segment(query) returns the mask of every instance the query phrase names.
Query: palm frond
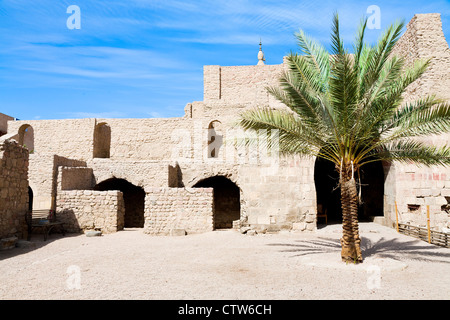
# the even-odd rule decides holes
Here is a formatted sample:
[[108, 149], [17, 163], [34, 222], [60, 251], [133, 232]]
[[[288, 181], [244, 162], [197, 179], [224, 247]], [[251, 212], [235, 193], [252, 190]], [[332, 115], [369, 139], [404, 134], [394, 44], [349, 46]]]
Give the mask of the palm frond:
[[447, 145], [440, 147], [431, 145], [427, 145], [422, 142], [415, 141], [410, 139], [399, 141], [394, 143], [386, 144], [378, 151], [373, 159], [360, 163], [363, 165], [373, 161], [396, 161], [401, 163], [410, 164], [430, 166], [438, 165], [441, 166], [446, 166], [450, 165], [450, 147], [446, 146]]
[[351, 162], [356, 166], [379, 160], [409, 162], [414, 162], [427, 165], [450, 165], [450, 148], [446, 146], [439, 148], [412, 139], [419, 137], [450, 132], [450, 104], [431, 96], [403, 105], [404, 95], [409, 86], [423, 75], [429, 65], [430, 60], [416, 60], [412, 66], [406, 67], [405, 58], [393, 56], [392, 53], [404, 27], [403, 20], [391, 25], [381, 36], [376, 44], [371, 46], [363, 42], [368, 20], [362, 19], [353, 44], [354, 54], [350, 55], [344, 46], [340, 33], [339, 17], [337, 13], [333, 16], [330, 53], [301, 30], [295, 34], [301, 54], [290, 54], [287, 58], [287, 70], [283, 72], [279, 80], [279, 85], [267, 88], [270, 94], [291, 109], [293, 113], [265, 108], [244, 112], [238, 124], [245, 129], [275, 129], [279, 131], [279, 142], [280, 152], [290, 154], [312, 155], [329, 160], [338, 165]]
[[388, 133], [392, 138], [390, 139], [396, 138], [413, 137], [435, 135], [450, 132], [450, 104], [445, 102], [444, 100], [437, 99], [433, 96], [429, 96], [412, 103], [411, 103], [406, 106], [394, 116], [391, 123], [387, 127], [391, 128]]
[[381, 36], [377, 43], [377, 45], [371, 48], [370, 52], [368, 52], [367, 67], [362, 83], [363, 93], [369, 97], [372, 95], [371, 92], [373, 88], [374, 83], [378, 80], [381, 73], [386, 62], [390, 56], [394, 47], [398, 40], [401, 34], [402, 30], [404, 26], [404, 22], [400, 21], [395, 24], [390, 26]]
[[[242, 113], [239, 120], [239, 125], [246, 130], [278, 130], [279, 142], [279, 149], [281, 153], [288, 154], [299, 154], [305, 156], [316, 156], [329, 138], [327, 135], [320, 135], [318, 131], [305, 126], [299, 117], [294, 114], [281, 110], [275, 110], [267, 108], [260, 108], [249, 110]], [[334, 154], [327, 154], [328, 159], [333, 160]], [[246, 142], [251, 143], [251, 141]]]
[[359, 69], [361, 65], [360, 62], [361, 57], [364, 51], [365, 44], [364, 41], [365, 32], [367, 25], [367, 18], [366, 18], [361, 21], [361, 22], [356, 36], [354, 46], [353, 44], [354, 54], [354, 66]]
[[290, 72], [283, 72], [283, 73], [279, 80], [279, 87], [272, 87], [268, 88], [268, 92], [271, 94], [301, 116], [307, 122], [317, 122], [320, 118], [320, 113], [321, 113], [319, 100], [313, 95], [308, 82], [307, 81], [308, 77], [303, 74], [298, 74]]
[[[359, 137], [362, 142], [369, 137], [375, 137], [379, 135], [379, 131], [380, 125], [390, 118], [400, 105], [400, 101], [391, 98], [386, 101], [386, 96], [395, 85], [395, 83], [401, 74], [405, 59], [394, 57], [388, 61], [383, 69], [379, 78], [376, 83], [376, 90], [372, 91], [373, 96], [371, 104], [366, 101], [361, 101], [355, 113], [355, 124], [351, 135], [354, 137]], [[361, 148], [360, 142], [356, 144], [356, 149]]]
[[332, 53], [331, 51], [332, 56], [336, 56], [343, 55], [345, 50], [343, 42], [340, 37], [340, 33], [339, 16], [337, 12], [333, 14], [332, 28], [331, 39], [331, 43]]
[[322, 92], [326, 92], [330, 70], [330, 63], [329, 54], [327, 50], [319, 43], [315, 41], [311, 38], [305, 34], [303, 30], [301, 30], [295, 34], [298, 41], [298, 44], [301, 50], [302, 55], [310, 64], [312, 68], [318, 73], [316, 78], [319, 86]]
[[[375, 134], [378, 136], [392, 129], [395, 124], [395, 119], [405, 112], [409, 113], [408, 109], [401, 109], [403, 100], [403, 96], [402, 95], [408, 86], [422, 76], [425, 71], [429, 61], [416, 61], [412, 67], [404, 69], [400, 72], [397, 70], [390, 75], [398, 75], [390, 80], [390, 86], [383, 89], [384, 94], [380, 95], [369, 104], [362, 109], [364, 114], [359, 117], [365, 121], [358, 120], [361, 126], [356, 134], [361, 137], [366, 137]], [[391, 62], [387, 66], [394, 64], [397, 60], [394, 56]], [[400, 65], [404, 63], [401, 61]]]

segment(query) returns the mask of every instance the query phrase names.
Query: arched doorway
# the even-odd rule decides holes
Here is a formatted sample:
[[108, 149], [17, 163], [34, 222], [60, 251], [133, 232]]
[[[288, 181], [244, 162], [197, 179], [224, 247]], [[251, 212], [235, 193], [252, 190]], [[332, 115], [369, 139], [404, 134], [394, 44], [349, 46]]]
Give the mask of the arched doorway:
[[31, 211], [33, 210], [33, 199], [34, 197], [32, 188], [28, 186], [28, 210]]
[[376, 216], [384, 216], [384, 188], [385, 178], [383, 164], [381, 161], [375, 161], [367, 164], [361, 167], [360, 171], [361, 181], [361, 191], [362, 201], [359, 212], [359, 221], [372, 221], [372, 218]]
[[[328, 223], [342, 223], [342, 211], [340, 197], [339, 178], [339, 174], [336, 170], [335, 165], [330, 161], [319, 158], [315, 160], [314, 177], [316, 190], [317, 208], [318, 215], [322, 214], [326, 214]], [[374, 216], [384, 216], [384, 211], [383, 207], [384, 203], [384, 172], [382, 162], [378, 161], [362, 166], [359, 173], [361, 178], [357, 180], [358, 188], [358, 192], [361, 191], [361, 202], [358, 211], [358, 221], [371, 221]], [[321, 223], [320, 219], [318, 222]]]
[[229, 179], [223, 176], [216, 176], [204, 179], [195, 184], [193, 187], [206, 188], [214, 188], [214, 214], [213, 219], [214, 229], [225, 229], [233, 227], [233, 221], [240, 219], [240, 189], [236, 184]]
[[145, 192], [143, 188], [134, 185], [124, 179], [111, 178], [100, 183], [95, 186], [94, 190], [102, 191], [111, 190], [120, 190], [123, 194], [125, 209], [124, 223], [124, 227], [133, 228], [140, 228], [144, 227], [144, 219], [145, 197]]
[[[342, 213], [340, 197], [339, 178], [339, 174], [335, 169], [335, 165], [330, 161], [318, 157], [315, 162], [314, 173], [314, 178], [316, 190], [317, 210], [318, 215], [325, 214], [327, 217], [327, 223], [338, 223], [342, 222]], [[319, 223], [322, 222], [318, 220]]]

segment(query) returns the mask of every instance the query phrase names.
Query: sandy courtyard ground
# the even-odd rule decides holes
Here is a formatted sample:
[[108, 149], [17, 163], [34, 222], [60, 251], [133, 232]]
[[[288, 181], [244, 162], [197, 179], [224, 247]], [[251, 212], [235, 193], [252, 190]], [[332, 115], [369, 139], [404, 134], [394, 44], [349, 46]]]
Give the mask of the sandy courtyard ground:
[[246, 235], [230, 230], [178, 237], [156, 237], [143, 234], [141, 229], [132, 229], [98, 237], [88, 237], [84, 235], [52, 235], [45, 243], [41, 235], [33, 235], [31, 248], [16, 248], [0, 252], [0, 299], [161, 299], [165, 300], [204, 299], [220, 300], [225, 299], [279, 300], [304, 299], [450, 299], [450, 250], [399, 234], [395, 230], [371, 223], [360, 226], [365, 263], [358, 265], [346, 265], [340, 261], [340, 247], [341, 225], [333, 225], [320, 229], [314, 233], [290, 233]]

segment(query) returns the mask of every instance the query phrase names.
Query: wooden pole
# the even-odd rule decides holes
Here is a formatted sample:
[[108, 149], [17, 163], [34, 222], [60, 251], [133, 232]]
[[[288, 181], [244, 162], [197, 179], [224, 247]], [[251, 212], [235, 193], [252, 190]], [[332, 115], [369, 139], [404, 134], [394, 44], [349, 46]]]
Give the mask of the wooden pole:
[[427, 205], [427, 224], [428, 238], [428, 242], [431, 243], [431, 239], [430, 226], [430, 214], [429, 205]]
[[397, 232], [399, 232], [399, 228], [398, 217], [398, 212], [397, 203], [395, 200], [395, 205], [396, 221], [396, 228]]

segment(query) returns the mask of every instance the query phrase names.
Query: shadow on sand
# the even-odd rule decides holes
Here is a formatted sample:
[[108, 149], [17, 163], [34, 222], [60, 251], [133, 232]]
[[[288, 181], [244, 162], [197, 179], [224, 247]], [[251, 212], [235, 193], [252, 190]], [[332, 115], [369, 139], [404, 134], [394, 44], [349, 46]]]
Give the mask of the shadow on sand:
[[31, 251], [39, 249], [56, 241], [67, 238], [79, 236], [81, 235], [77, 233], [66, 233], [64, 237], [62, 234], [50, 234], [46, 241], [43, 240], [43, 234], [32, 234], [30, 241], [26, 241], [23, 239], [18, 239], [25, 242], [25, 245], [22, 247], [17, 247], [10, 249], [0, 251], [0, 260], [12, 258], [20, 255], [25, 254]]
[[[388, 258], [400, 261], [405, 260], [412, 260], [426, 262], [435, 262], [450, 263], [450, 252], [448, 249], [428, 244], [420, 240], [401, 240], [397, 238], [387, 239], [383, 237], [375, 241], [363, 236], [361, 238], [361, 247], [363, 259], [375, 256], [382, 258]], [[281, 252], [292, 252], [296, 256], [302, 256], [329, 253], [333, 253], [340, 254], [341, 247], [339, 239], [334, 239], [318, 237], [317, 239], [309, 240], [296, 240], [294, 244], [284, 243], [280, 243], [268, 244], [271, 246], [277, 246], [284, 248]]]

